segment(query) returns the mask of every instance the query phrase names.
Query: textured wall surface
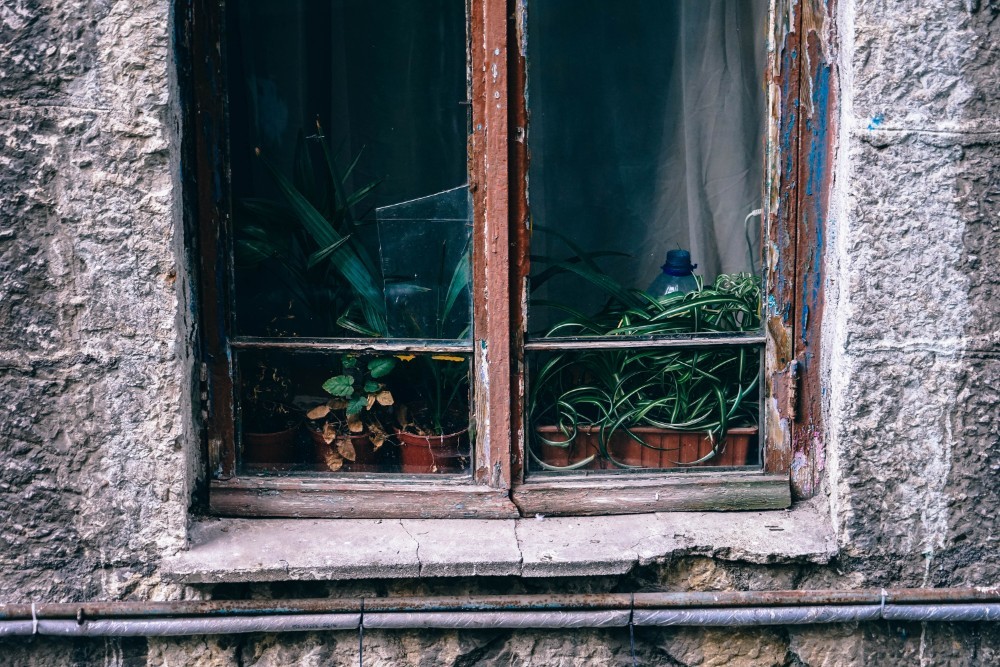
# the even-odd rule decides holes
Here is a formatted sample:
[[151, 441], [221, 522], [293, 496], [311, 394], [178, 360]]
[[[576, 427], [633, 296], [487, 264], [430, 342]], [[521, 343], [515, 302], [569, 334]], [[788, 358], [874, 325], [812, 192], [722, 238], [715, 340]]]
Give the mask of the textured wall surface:
[[[169, 598], [183, 596], [272, 596], [751, 589], [1000, 584], [1000, 155], [1000, 4], [993, 0], [839, 0], [836, 23], [840, 92], [836, 170], [826, 249], [827, 306], [823, 354], [828, 402], [822, 499], [829, 502], [842, 556], [831, 565], [757, 565], [691, 557], [639, 569], [626, 576], [555, 582], [498, 579], [182, 587], [161, 584], [157, 562], [184, 547], [198, 460], [192, 413], [191, 305], [180, 210], [180, 135], [169, 0], [1, 0], [0, 7], [0, 464], [0, 601]], [[639, 665], [991, 665], [1000, 661], [1000, 629], [994, 624], [875, 624], [842, 627], [636, 630]], [[358, 639], [353, 632], [301, 635], [117, 640], [0, 639], [0, 665], [357, 665]], [[367, 632], [365, 665], [630, 665], [633, 659], [626, 630], [545, 632]]]
[[0, 324], [0, 415], [0, 599], [116, 596], [155, 585], [154, 563], [162, 553], [184, 546], [193, 466], [198, 463], [185, 427], [189, 406], [183, 333], [187, 328], [180, 298], [184, 285], [178, 283], [177, 128], [172, 107], [172, 64], [168, 2], [45, 1], [0, 4]]

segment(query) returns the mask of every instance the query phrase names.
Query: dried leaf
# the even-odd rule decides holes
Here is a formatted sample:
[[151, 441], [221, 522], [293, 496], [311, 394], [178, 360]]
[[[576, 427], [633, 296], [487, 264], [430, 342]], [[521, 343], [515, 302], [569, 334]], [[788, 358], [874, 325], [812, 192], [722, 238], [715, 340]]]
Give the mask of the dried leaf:
[[357, 414], [348, 414], [347, 421], [350, 432], [355, 433], [361, 433], [364, 429], [364, 425], [361, 420], [360, 416]]
[[335, 426], [327, 422], [324, 426], [322, 434], [322, 438], [327, 445], [329, 445], [335, 440], [337, 436], [337, 432]]
[[383, 445], [387, 438], [387, 435], [384, 433], [373, 434], [370, 438], [374, 449], [376, 451]]
[[324, 404], [311, 409], [306, 415], [307, 418], [313, 420], [317, 419], [321, 419], [325, 417], [329, 414], [331, 408], [328, 404]]
[[383, 406], [392, 406], [394, 403], [394, 398], [389, 390], [384, 390], [377, 393], [375, 397], [378, 403]]
[[323, 450], [323, 461], [330, 471], [338, 471], [344, 466], [344, 459], [335, 449]]
[[342, 399], [331, 399], [327, 404], [331, 410], [343, 410], [347, 408], [348, 402]]
[[337, 440], [336, 445], [337, 451], [343, 458], [353, 462], [356, 460], [356, 453], [354, 445], [350, 438], [345, 437]]
[[376, 396], [374, 395], [369, 394], [367, 397], [366, 409], [370, 411], [376, 401]]

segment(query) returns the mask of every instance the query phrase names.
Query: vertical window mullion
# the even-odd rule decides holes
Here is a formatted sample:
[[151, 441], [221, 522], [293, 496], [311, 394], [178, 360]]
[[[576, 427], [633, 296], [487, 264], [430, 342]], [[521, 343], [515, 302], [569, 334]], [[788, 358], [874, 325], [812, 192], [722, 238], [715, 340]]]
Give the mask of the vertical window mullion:
[[472, 178], [476, 236], [474, 245], [475, 419], [477, 434], [476, 481], [498, 488], [509, 488], [511, 480], [510, 356], [509, 259], [508, 230], [508, 124], [507, 21], [506, 0], [470, 0], [470, 45], [473, 111], [472, 134], [470, 138], [470, 173]]

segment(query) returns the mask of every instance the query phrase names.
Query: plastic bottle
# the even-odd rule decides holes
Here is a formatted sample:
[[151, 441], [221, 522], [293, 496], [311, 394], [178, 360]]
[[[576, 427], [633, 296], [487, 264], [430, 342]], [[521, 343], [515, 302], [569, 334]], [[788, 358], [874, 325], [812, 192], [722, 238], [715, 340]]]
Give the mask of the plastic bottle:
[[698, 286], [692, 271], [698, 266], [690, 262], [690, 253], [686, 250], [677, 249], [668, 251], [665, 264], [661, 267], [663, 272], [647, 287], [647, 293], [658, 298], [677, 292], [684, 293], [697, 290]]

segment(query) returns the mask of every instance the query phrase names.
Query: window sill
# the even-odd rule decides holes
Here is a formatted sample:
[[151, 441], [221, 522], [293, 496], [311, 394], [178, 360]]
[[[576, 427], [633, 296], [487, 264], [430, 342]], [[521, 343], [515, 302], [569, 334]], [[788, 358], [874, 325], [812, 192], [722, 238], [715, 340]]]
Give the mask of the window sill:
[[581, 517], [486, 520], [464, 519], [335, 519], [331, 520], [273, 519], [206, 519], [195, 524], [191, 531], [191, 549], [163, 561], [163, 576], [170, 581], [191, 584], [280, 581], [479, 576], [510, 576], [537, 577], [621, 575], [635, 567], [675, 557], [697, 555], [756, 563], [810, 562], [824, 564], [837, 555], [836, 542], [829, 519], [814, 503], [802, 503], [790, 510], [729, 513], [666, 513]]

